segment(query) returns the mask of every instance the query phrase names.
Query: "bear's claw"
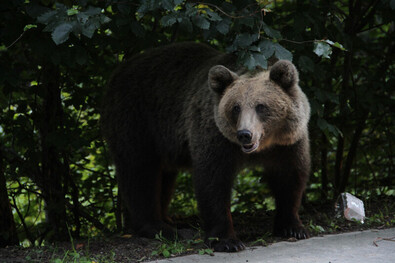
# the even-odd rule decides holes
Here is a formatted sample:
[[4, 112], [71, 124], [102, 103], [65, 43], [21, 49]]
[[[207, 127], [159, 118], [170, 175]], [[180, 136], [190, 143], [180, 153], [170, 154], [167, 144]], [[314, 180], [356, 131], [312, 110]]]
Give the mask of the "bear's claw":
[[217, 252], [238, 252], [245, 249], [245, 246], [240, 240], [236, 239], [221, 239], [219, 240], [210, 242], [210, 247], [211, 247]]
[[299, 240], [300, 239], [308, 239], [310, 236], [307, 230], [302, 226], [294, 226], [292, 227], [285, 227], [280, 230], [275, 231], [274, 235], [286, 238], [295, 238]]

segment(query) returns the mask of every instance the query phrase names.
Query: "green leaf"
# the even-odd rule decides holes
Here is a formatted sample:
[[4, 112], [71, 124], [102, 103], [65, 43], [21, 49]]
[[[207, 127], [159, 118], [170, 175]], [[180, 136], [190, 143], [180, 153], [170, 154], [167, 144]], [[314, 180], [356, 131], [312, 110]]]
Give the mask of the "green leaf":
[[230, 26], [231, 22], [230, 20], [226, 19], [225, 21], [225, 19], [221, 21], [216, 25], [216, 28], [221, 34], [226, 35], [229, 31]]
[[338, 48], [344, 51], [346, 50], [340, 43], [336, 42], [333, 44], [333, 46]]
[[255, 23], [255, 19], [251, 16], [247, 16], [245, 17], [244, 17], [240, 19], [240, 23], [245, 25], [251, 28], [252, 29], [254, 27]]
[[137, 12], [139, 13], [143, 13], [143, 14], [149, 11], [152, 11], [159, 8], [161, 3], [157, 0], [147, 0], [145, 1], [141, 1], [142, 3], [140, 7], [138, 8]]
[[330, 58], [331, 52], [332, 54], [332, 49], [330, 45], [328, 43], [320, 41], [318, 41], [314, 43], [314, 53], [325, 58]]
[[100, 15], [100, 23], [102, 24], [109, 23], [111, 20], [112, 19], [104, 15]]
[[258, 52], [262, 51], [259, 49], [261, 48], [255, 45], [253, 45], [249, 47], [250, 52], [251, 51]]
[[222, 17], [220, 16], [216, 13], [208, 9], [207, 8], [206, 12], [208, 16], [208, 19], [212, 21], [222, 21]]
[[254, 58], [255, 62], [255, 66], [259, 66], [265, 69], [267, 69], [267, 60], [264, 55], [263, 55], [260, 53], [253, 53], [253, 55], [252, 55]]
[[177, 21], [177, 17], [172, 14], [168, 15], [167, 15], [161, 18], [160, 22], [163, 26], [167, 27], [172, 25], [176, 23]]
[[337, 137], [341, 132], [337, 127], [331, 124], [330, 124], [325, 120], [321, 118], [317, 119], [317, 124], [318, 126], [326, 135], [327, 136], [331, 134]]
[[192, 17], [198, 15], [198, 11], [197, 8], [195, 8], [192, 4], [188, 3], [186, 3], [185, 6], [185, 15], [188, 17]]
[[260, 53], [253, 53], [253, 57], [255, 61], [255, 66], [259, 66], [265, 69], [267, 69], [267, 60], [265, 56]]
[[161, 2], [161, 6], [165, 9], [169, 11], [170, 11], [174, 10], [174, 6], [175, 7], [171, 0], [162, 0]]
[[274, 44], [271, 40], [263, 39], [258, 45], [260, 49], [262, 54], [267, 58], [269, 58], [273, 55], [275, 51]]
[[267, 25], [267, 24], [262, 21], [262, 27], [264, 31], [268, 36], [272, 38], [277, 39], [281, 38], [281, 33], [277, 30], [273, 29]]
[[37, 25], [31, 24], [29, 24], [25, 26], [23, 30], [24, 31], [26, 31], [33, 28], [37, 28]]
[[73, 8], [67, 10], [67, 14], [68, 16], [72, 16], [78, 14], [79, 12], [77, 9]]
[[274, 54], [278, 59], [282, 59], [292, 61], [293, 57], [291, 52], [290, 52], [278, 43], [273, 43], [272, 41], [268, 40], [262, 40], [259, 44], [260, 50], [261, 48], [261, 53], [266, 57], [264, 58], [269, 58]]
[[101, 8], [97, 7], [89, 6], [87, 10], [84, 13], [90, 16], [98, 15], [101, 14]]
[[275, 51], [275, 55], [278, 59], [282, 59], [292, 61], [293, 58], [292, 53], [283, 47], [278, 43], [274, 43], [273, 46]]
[[88, 16], [85, 12], [81, 12], [77, 14], [77, 19], [80, 24], [84, 24], [89, 21], [89, 14]]
[[256, 65], [256, 62], [254, 57], [252, 53], [244, 50], [240, 50], [242, 51], [238, 52], [238, 57], [241, 64], [245, 66], [250, 70], [251, 70], [255, 69]]
[[165, 250], [164, 249], [162, 253], [165, 258], [166, 258], [170, 257], [171, 253], [166, 249]]
[[233, 44], [235, 47], [239, 47], [244, 48], [248, 47], [254, 42], [258, 39], [258, 35], [257, 34], [253, 34], [243, 33], [238, 35], [237, 35], [235, 39]]
[[52, 10], [52, 11], [47, 12], [39, 16], [37, 19], [38, 22], [43, 24], [47, 24], [55, 18], [56, 18], [56, 16], [58, 12], [56, 10]]
[[253, 55], [249, 53], [246, 57], [246, 58], [243, 64], [250, 70], [251, 70], [255, 69], [256, 63], [256, 62]]
[[332, 46], [340, 49], [344, 51], [346, 50], [340, 43], [331, 41], [332, 40], [325, 40], [325, 42]]
[[202, 29], [206, 29], [205, 30], [209, 29], [210, 25], [210, 22], [205, 18], [203, 16], [197, 15], [198, 16], [193, 16], [192, 18], [192, 22], [198, 27]]
[[69, 23], [62, 23], [55, 28], [52, 33], [52, 38], [56, 45], [62, 44], [63, 43], [68, 40], [70, 32], [72, 31], [73, 27], [73, 25]]
[[89, 38], [92, 38], [94, 33], [100, 26], [100, 18], [93, 18], [95, 19], [90, 19], [88, 23], [82, 27], [82, 34]]
[[213, 255], [211, 256], [215, 255], [212, 253], [214, 253], [213, 249], [208, 248], [204, 250], [206, 254]]

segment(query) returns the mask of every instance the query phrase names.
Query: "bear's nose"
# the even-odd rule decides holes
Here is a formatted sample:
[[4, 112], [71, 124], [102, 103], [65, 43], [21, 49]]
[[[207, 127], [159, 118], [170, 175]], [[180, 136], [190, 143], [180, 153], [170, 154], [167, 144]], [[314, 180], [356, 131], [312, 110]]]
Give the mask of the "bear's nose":
[[250, 144], [251, 142], [252, 137], [252, 133], [248, 130], [241, 130], [237, 131], [237, 137], [239, 141], [243, 144]]

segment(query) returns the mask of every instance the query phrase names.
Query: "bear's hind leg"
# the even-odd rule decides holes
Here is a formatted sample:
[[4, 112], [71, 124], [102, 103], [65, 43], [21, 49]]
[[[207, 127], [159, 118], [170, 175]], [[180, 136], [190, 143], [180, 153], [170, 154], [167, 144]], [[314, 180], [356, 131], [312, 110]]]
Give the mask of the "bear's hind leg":
[[119, 158], [115, 160], [119, 190], [125, 205], [130, 215], [130, 222], [133, 232], [141, 236], [152, 238], [161, 231], [164, 237], [169, 238], [174, 238], [174, 231], [169, 225], [162, 221], [161, 212], [161, 183], [159, 161], [148, 155], [144, 158], [143, 153], [133, 155], [129, 150], [129, 155], [127, 161], [120, 163]]

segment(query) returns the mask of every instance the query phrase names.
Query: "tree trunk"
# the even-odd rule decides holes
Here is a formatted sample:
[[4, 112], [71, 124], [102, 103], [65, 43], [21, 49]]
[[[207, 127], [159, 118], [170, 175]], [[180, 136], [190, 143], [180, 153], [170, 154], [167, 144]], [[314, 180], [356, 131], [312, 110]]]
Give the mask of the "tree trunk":
[[322, 186], [321, 195], [321, 199], [325, 200], [325, 202], [328, 198], [328, 184], [327, 165], [327, 159], [328, 151], [326, 135], [323, 132], [322, 134], [322, 139], [321, 158], [321, 182]]
[[357, 149], [362, 133], [363, 129], [364, 129], [366, 120], [368, 115], [366, 114], [365, 114], [360, 121], [359, 121], [353, 136], [349, 150], [346, 160], [343, 173], [339, 187], [339, 193], [344, 192], [346, 187], [347, 186], [351, 171], [352, 165], [352, 163], [356, 155]]
[[333, 198], [335, 201], [337, 197], [340, 193], [340, 186], [342, 171], [343, 163], [344, 143], [344, 138], [342, 134], [339, 134], [338, 137], [337, 147], [336, 154], [335, 168], [334, 175], [335, 175], [334, 182], [334, 194]]
[[4, 177], [3, 161], [3, 157], [0, 149], [0, 247], [12, 246], [13, 245], [18, 245], [19, 243], [14, 220], [10, 204], [7, 193], [5, 175]]
[[42, 84], [44, 89], [42, 120], [40, 124], [40, 129], [42, 153], [42, 169], [40, 181], [40, 185], [42, 189], [45, 202], [46, 220], [51, 230], [49, 236], [49, 240], [62, 240], [67, 239], [68, 235], [66, 221], [66, 209], [65, 196], [62, 184], [65, 177], [65, 173], [63, 165], [60, 160], [61, 154], [56, 146], [56, 142], [62, 140], [60, 129], [62, 129], [62, 110], [59, 79], [60, 76], [58, 68], [52, 66], [43, 67], [43, 80]]

